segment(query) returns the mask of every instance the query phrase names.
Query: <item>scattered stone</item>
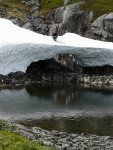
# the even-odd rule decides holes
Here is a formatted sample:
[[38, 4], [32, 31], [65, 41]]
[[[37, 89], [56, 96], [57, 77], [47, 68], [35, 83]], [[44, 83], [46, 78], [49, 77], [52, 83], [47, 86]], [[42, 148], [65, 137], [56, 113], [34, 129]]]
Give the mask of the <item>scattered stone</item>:
[[[103, 136], [89, 135], [69, 133], [56, 131], [57, 130], [50, 131], [44, 130], [38, 127], [26, 127], [22, 125], [15, 123], [10, 123], [10, 126], [8, 125], [11, 131], [18, 133], [31, 140], [40, 140], [42, 141], [44, 145], [54, 147], [57, 149], [55, 150], [83, 150], [87, 149], [94, 150], [112, 150], [113, 148], [113, 144], [112, 137], [108, 136]], [[5, 128], [4, 124], [3, 126], [3, 130]], [[61, 138], [64, 136], [65, 136], [65, 138]], [[7, 125], [6, 126], [7, 128]]]

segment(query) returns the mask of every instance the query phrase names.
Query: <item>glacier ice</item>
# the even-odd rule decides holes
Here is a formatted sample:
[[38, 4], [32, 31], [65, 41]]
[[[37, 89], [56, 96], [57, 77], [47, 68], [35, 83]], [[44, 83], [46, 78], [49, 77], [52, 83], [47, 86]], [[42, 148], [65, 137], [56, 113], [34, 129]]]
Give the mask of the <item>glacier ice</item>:
[[0, 18], [0, 37], [1, 35], [0, 42], [0, 74], [6, 75], [11, 72], [21, 71], [25, 72], [27, 68], [32, 62], [37, 62], [35, 61], [47, 59], [52, 57], [59, 53], [72, 53], [76, 55], [78, 59], [81, 66], [98, 66], [109, 65], [113, 66], [113, 43], [111, 42], [104, 42], [96, 40], [94, 40], [79, 36], [79, 35], [71, 33], [67, 33], [63, 36], [59, 36], [57, 42], [54, 41], [51, 36], [42, 35], [26, 29], [21, 28], [15, 25], [10, 21], [6, 19]]

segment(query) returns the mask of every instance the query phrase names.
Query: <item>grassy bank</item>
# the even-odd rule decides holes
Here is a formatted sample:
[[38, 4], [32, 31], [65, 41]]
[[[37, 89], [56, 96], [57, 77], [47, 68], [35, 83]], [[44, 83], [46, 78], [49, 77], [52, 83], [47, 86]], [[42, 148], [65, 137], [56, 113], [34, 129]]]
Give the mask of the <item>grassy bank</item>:
[[[106, 13], [113, 12], [113, 1], [111, 0], [85, 0], [85, 2], [81, 7], [82, 10], [88, 11], [92, 11], [96, 12], [97, 16], [99, 16]], [[18, 16], [25, 19], [25, 14], [29, 12], [30, 10], [30, 8], [23, 4], [22, 5], [22, 0], [0, 0], [0, 6], [3, 7], [7, 8], [9, 16]], [[64, 6], [64, 1], [62, 0], [40, 0], [41, 5], [40, 6], [40, 14], [44, 15], [51, 10], [55, 8], [57, 8], [63, 6]], [[82, 0], [70, 0], [68, 4], [77, 3], [75, 2], [79, 2]], [[17, 9], [18, 11], [15, 10]]]
[[23, 2], [20, 0], [0, 0], [0, 7], [2, 8], [6, 8], [8, 16], [8, 17], [12, 16], [10, 17], [20, 17], [24, 23], [25, 21], [26, 23], [26, 13], [28, 13], [30, 9], [28, 9], [30, 8], [25, 5], [21, 3]]
[[88, 11], [92, 11], [96, 12], [97, 16], [101, 16], [100, 15], [108, 13], [113, 12], [113, 0], [86, 0], [86, 4], [85, 2], [82, 6], [82, 9]]
[[0, 133], [0, 150], [53, 150], [52, 148], [48, 147], [42, 145], [40, 141], [40, 144], [37, 143], [29, 140], [28, 139], [23, 137], [18, 134], [3, 130], [1, 130]]
[[[41, 14], [45, 14], [49, 11], [55, 8], [57, 8], [63, 6], [64, 6], [64, 1], [62, 0], [41, 0]], [[70, 0], [69, 4], [75, 3], [81, 1], [79, 0]]]
[[[85, 2], [81, 7], [82, 10], [88, 11], [92, 11], [96, 12], [97, 16], [101, 15], [106, 13], [113, 12], [113, 1], [111, 0], [85, 0]], [[64, 5], [64, 4], [63, 0], [41, 0], [41, 13], [44, 14], [45, 14], [52, 9], [59, 7]], [[70, 0], [69, 4], [76, 3], [76, 2], [80, 2], [82, 0]]]
[[44, 145], [42, 141], [36, 141], [38, 140], [32, 141], [31, 141], [28, 139], [18, 134], [13, 132], [15, 127], [10, 121], [6, 121], [0, 120], [0, 150], [54, 150], [53, 148], [45, 146]]
[[23, 5], [21, 0], [0, 0], [0, 5], [1, 7], [5, 7], [9, 9], [13, 9], [17, 8], [22, 11], [28, 11], [28, 7], [24, 5]]

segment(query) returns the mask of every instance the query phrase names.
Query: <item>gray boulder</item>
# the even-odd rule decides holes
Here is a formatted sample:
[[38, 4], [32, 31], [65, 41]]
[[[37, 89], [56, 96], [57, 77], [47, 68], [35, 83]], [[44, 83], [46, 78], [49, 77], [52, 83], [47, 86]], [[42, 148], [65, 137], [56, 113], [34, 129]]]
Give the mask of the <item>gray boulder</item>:
[[21, 27], [23, 24], [22, 20], [18, 17], [11, 17], [9, 18], [12, 22], [13, 23]]
[[50, 24], [50, 22], [46, 21], [45, 18], [43, 18], [39, 16], [35, 17], [32, 17], [31, 25], [32, 25], [34, 31], [42, 34], [47, 35], [49, 34]]
[[107, 32], [113, 36], [113, 13], [111, 13], [107, 15], [104, 19], [104, 23], [106, 32]]
[[81, 72], [81, 69], [79, 65], [78, 64], [79, 61], [77, 57], [73, 54], [65, 53], [67, 54], [59, 54], [55, 55], [54, 59], [56, 59], [54, 60], [63, 66], [67, 68], [71, 71], [76, 72]]
[[111, 14], [106, 14], [101, 16], [94, 21], [91, 26], [91, 31], [93, 35], [95, 35], [101, 39], [99, 40], [109, 41], [113, 41], [113, 13], [109, 13]]
[[7, 12], [5, 8], [0, 8], [0, 18], [6, 18], [7, 14]]
[[29, 22], [28, 22], [22, 26], [23, 28], [28, 29], [33, 31], [33, 27], [31, 23]]
[[[70, 32], [79, 34], [85, 36], [86, 32], [87, 32], [89, 28], [90, 30], [90, 26], [94, 17], [94, 16], [93, 12], [89, 12], [81, 11], [80, 9], [80, 5], [84, 2], [75, 3], [67, 6], [65, 5], [62, 7], [55, 9], [51, 11], [44, 17], [42, 17], [38, 15], [38, 10], [39, 5], [38, 1], [31, 9], [31, 13], [29, 14], [28, 14], [27, 18], [29, 23], [25, 24], [23, 27], [45, 35], [52, 35], [53, 31], [54, 33], [56, 29], [58, 34], [58, 35], [62, 35], [67, 32]], [[33, 13], [36, 9], [37, 13], [37, 14], [33, 15]], [[15, 21], [14, 18], [13, 20]]]
[[[49, 19], [54, 20], [54, 23], [59, 26], [58, 34], [61, 35], [65, 33], [65, 32], [69, 32], [76, 33], [82, 35], [84, 35], [90, 26], [92, 22], [93, 18], [93, 12], [88, 12], [82, 11], [80, 10], [80, 6], [82, 3], [81, 1], [80, 3], [76, 3], [66, 6], [58, 8], [50, 13], [51, 14], [48, 14]], [[51, 29], [50, 27], [50, 31], [51, 33]]]

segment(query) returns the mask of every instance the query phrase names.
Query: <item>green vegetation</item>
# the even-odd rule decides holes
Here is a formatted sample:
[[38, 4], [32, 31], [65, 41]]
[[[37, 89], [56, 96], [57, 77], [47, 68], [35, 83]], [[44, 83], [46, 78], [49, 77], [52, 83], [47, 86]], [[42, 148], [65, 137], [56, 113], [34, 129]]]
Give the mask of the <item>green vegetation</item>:
[[42, 142], [38, 143], [35, 141], [34, 142], [29, 140], [28, 139], [23, 137], [18, 134], [7, 131], [2, 131], [4, 130], [0, 131], [0, 150], [53, 150], [53, 149], [49, 147], [43, 146], [44, 145], [40, 143]]
[[[55, 8], [60, 7], [64, 5], [64, 1], [62, 0], [41, 0], [41, 14], [45, 14], [49, 11]], [[74, 2], [78, 2], [81, 0], [70, 0], [69, 4], [76, 3]]]
[[[100, 15], [107, 13], [112, 12], [113, 12], [113, 0], [85, 0], [85, 3], [81, 6], [81, 10], [92, 11], [96, 12], [98, 17]], [[41, 14], [45, 14], [52, 9], [55, 8], [59, 7], [64, 5], [63, 0], [41, 0]], [[80, 2], [82, 0], [70, 0], [69, 4], [76, 3], [76, 2]]]
[[55, 150], [51, 147], [44, 146], [43, 142], [38, 140], [37, 142], [37, 140], [31, 141], [28, 139], [18, 134], [13, 132], [16, 127], [14, 124], [9, 121], [6, 121], [0, 120], [0, 150]]
[[41, 0], [41, 6], [40, 11], [40, 15], [44, 15], [51, 10], [58, 7], [63, 6], [63, 1], [61, 0]]
[[92, 11], [96, 12], [97, 16], [99, 16], [106, 13], [113, 12], [113, 0], [87, 0], [85, 1], [87, 2], [82, 5], [82, 9], [88, 11]]
[[[99, 16], [106, 13], [113, 12], [113, 0], [85, 0], [85, 3], [81, 6], [81, 10], [92, 11], [96, 12], [97, 16]], [[22, 4], [22, 0], [0, 0], [0, 6], [3, 7], [7, 8], [8, 14], [10, 16], [17, 16], [24, 19], [22, 20], [24, 21], [26, 17], [26, 12], [27, 14], [30, 10], [30, 7], [26, 6], [27, 5]], [[40, 12], [41, 15], [44, 15], [51, 10], [55, 8], [60, 7], [64, 5], [64, 0], [40, 0], [41, 3]], [[82, 0], [70, 0], [68, 4], [77, 3], [75, 2], [79, 2]]]
[[19, 9], [22, 11], [26, 11], [29, 9], [27, 7], [23, 5], [21, 0], [0, 0], [0, 6], [9, 8], [10, 9], [18, 8]]
[[30, 12], [29, 11], [29, 7], [28, 7], [24, 5], [23, 5], [21, 0], [0, 0], [0, 7], [5, 8], [7, 9], [7, 13], [10, 18], [10, 16], [13, 17], [20, 17], [24, 23], [26, 20], [26, 13]]

